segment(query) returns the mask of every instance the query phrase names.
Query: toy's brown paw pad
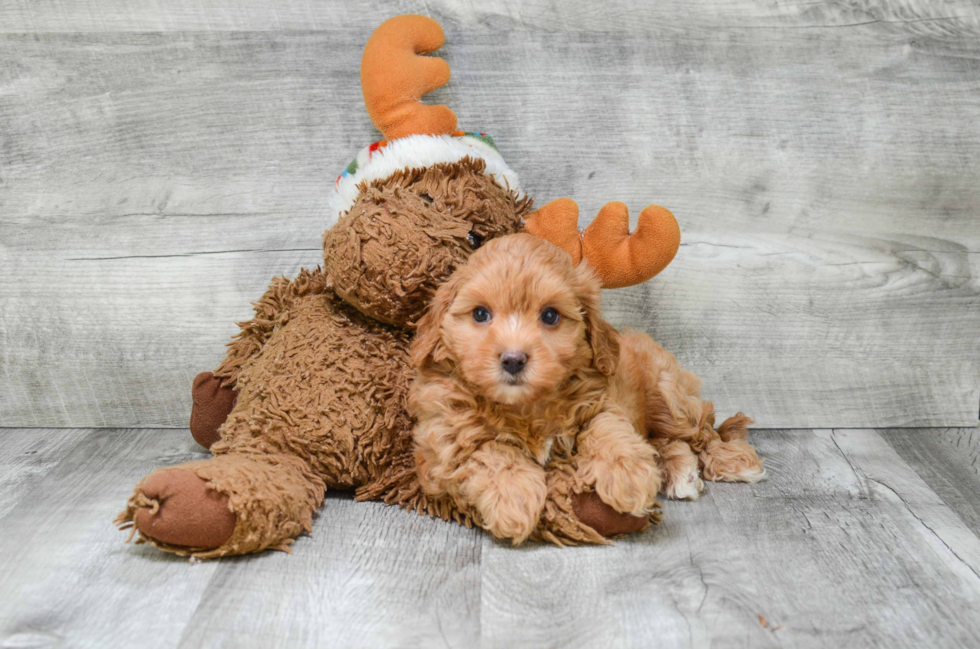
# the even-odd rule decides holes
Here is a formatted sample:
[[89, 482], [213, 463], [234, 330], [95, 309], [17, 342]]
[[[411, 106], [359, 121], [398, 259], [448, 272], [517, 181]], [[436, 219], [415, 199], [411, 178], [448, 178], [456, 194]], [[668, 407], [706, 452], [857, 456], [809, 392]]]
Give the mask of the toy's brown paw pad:
[[202, 446], [209, 449], [213, 443], [221, 439], [217, 431], [225, 421], [233, 409], [237, 398], [237, 391], [223, 385], [222, 381], [214, 376], [212, 372], [202, 372], [195, 377], [192, 387], [192, 397], [193, 403], [190, 424], [190, 430], [195, 440]]
[[647, 524], [650, 517], [639, 517], [618, 512], [601, 500], [597, 494], [593, 492], [572, 495], [573, 511], [580, 521], [586, 524], [604, 537], [609, 537], [641, 531]]
[[135, 525], [143, 535], [163, 544], [206, 549], [218, 548], [231, 537], [236, 525], [236, 517], [229, 508], [227, 495], [210, 488], [207, 482], [191, 471], [180, 469], [159, 471], [149, 476], [140, 488], [143, 498], [139, 500], [146, 504], [135, 513]]

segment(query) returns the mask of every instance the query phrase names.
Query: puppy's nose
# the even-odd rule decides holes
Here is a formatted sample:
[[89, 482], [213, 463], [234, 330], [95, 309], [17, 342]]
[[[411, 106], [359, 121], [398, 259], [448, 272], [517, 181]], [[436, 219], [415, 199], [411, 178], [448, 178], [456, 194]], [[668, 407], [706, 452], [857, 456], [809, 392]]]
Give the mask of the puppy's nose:
[[526, 364], [528, 359], [527, 355], [523, 351], [513, 350], [509, 350], [502, 353], [500, 357], [500, 362], [505, 371], [512, 375], [516, 375], [522, 371]]

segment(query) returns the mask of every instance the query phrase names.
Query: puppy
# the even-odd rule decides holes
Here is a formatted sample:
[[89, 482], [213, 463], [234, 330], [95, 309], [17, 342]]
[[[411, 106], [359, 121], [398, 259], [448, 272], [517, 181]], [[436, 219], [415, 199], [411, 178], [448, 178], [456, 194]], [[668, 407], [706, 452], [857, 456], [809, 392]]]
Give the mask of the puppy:
[[440, 287], [420, 324], [410, 355], [418, 372], [410, 403], [416, 418], [416, 457], [421, 485], [430, 495], [449, 498], [495, 536], [519, 543], [530, 537], [542, 513], [547, 493], [545, 472], [553, 459], [572, 459], [580, 482], [617, 511], [641, 517], [655, 508], [658, 491], [674, 498], [697, 498], [703, 484], [697, 473], [700, 462], [708, 479], [755, 481], [763, 476], [760, 460], [745, 440], [749, 419], [739, 413], [715, 431], [712, 404], [699, 400], [699, 379], [681, 369], [674, 358], [643, 333], [619, 332], [602, 319], [599, 307], [600, 282], [586, 264], [574, 267], [567, 253], [545, 240], [522, 233], [494, 239], [479, 250]]

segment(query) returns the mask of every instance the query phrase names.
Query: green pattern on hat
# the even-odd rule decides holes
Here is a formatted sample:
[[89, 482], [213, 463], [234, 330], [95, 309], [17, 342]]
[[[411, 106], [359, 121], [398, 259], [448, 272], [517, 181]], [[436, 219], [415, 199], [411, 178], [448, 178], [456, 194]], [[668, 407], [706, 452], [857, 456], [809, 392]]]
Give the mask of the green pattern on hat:
[[499, 153], [499, 150], [496, 146], [491, 136], [485, 133], [471, 132], [473, 133], [466, 133], [465, 135], [472, 138], [477, 139], [483, 142]]

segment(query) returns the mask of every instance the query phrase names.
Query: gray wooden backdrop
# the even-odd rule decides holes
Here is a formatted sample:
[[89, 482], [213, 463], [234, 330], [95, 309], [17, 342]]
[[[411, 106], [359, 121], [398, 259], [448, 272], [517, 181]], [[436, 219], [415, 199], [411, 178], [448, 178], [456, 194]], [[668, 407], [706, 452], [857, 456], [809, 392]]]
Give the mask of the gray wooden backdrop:
[[610, 320], [648, 331], [698, 374], [722, 415], [745, 409], [763, 427], [975, 426], [980, 392], [980, 8], [970, 0], [664, 1], [591, 0], [339, 2], [288, 1], [0, 0], [0, 425], [100, 427], [187, 426], [190, 379], [220, 362], [224, 344], [273, 276], [319, 264], [325, 202], [335, 177], [359, 148], [378, 138], [364, 111], [358, 83], [359, 54], [371, 30], [388, 16], [410, 12], [429, 14], [443, 23], [454, 80], [432, 98], [455, 109], [463, 129], [489, 131], [539, 203], [565, 195], [580, 202], [584, 224], [609, 199], [627, 202], [634, 214], [651, 201], [670, 207], [681, 223], [684, 241], [676, 260], [662, 275], [643, 286], [606, 293]]

